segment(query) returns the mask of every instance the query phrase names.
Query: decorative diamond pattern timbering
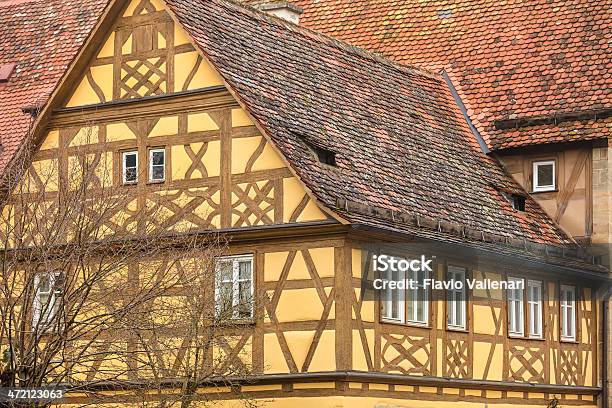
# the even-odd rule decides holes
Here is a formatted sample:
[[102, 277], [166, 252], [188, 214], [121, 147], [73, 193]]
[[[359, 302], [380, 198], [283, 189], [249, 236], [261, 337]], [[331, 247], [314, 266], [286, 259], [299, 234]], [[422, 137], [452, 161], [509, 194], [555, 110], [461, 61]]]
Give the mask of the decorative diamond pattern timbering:
[[174, 51], [173, 24], [168, 15], [157, 10], [149, 0], [142, 0], [135, 8], [132, 15], [115, 29], [115, 45], [116, 51], [114, 63], [114, 72], [117, 79], [113, 92], [113, 99], [129, 99], [157, 95], [173, 91], [173, 84], [168, 79], [170, 69], [169, 65], [173, 60]]

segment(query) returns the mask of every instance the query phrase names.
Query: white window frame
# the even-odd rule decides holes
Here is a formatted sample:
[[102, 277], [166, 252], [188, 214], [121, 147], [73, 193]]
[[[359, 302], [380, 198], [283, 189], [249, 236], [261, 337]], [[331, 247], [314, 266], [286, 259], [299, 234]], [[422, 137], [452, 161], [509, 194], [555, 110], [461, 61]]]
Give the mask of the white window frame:
[[[423, 271], [423, 282], [419, 283], [418, 278], [418, 272], [409, 271], [409, 275], [408, 280], [412, 279], [417, 282], [417, 288], [413, 289], [409, 287], [406, 289], [407, 293], [405, 305], [406, 307], [406, 323], [416, 325], [425, 326], [429, 324], [429, 294], [427, 289], [424, 284], [425, 280], [429, 278], [427, 271]], [[419, 289], [423, 291], [423, 320], [419, 320], [416, 315], [419, 301], [418, 298]], [[412, 302], [412, 309], [414, 312], [414, 316], [410, 316], [407, 303]], [[412, 299], [410, 299], [410, 295], [412, 295]]]
[[456, 281], [458, 280], [462, 282], [462, 286], [460, 290], [454, 286], [447, 291], [447, 328], [453, 330], [465, 330], [467, 326], [466, 287], [466, 280], [467, 270], [463, 267], [449, 265], [447, 269], [447, 276], [449, 281], [453, 280]]
[[[149, 150], [149, 182], [161, 182], [165, 181], [166, 169], [166, 148], [153, 148]], [[163, 165], [153, 165], [153, 157], [154, 153], [163, 153]], [[153, 176], [154, 172], [153, 171], [154, 167], [159, 167], [161, 166], [163, 170], [163, 178], [159, 179], [154, 179]]]
[[[32, 322], [34, 327], [39, 327], [43, 330], [49, 329], [58, 312], [62, 302], [58, 302], [61, 298], [62, 292], [56, 288], [56, 283], [62, 272], [42, 272], [34, 275], [34, 282], [35, 294], [33, 302], [33, 311]], [[49, 291], [45, 292], [41, 291], [41, 277], [44, 276], [49, 278]], [[50, 300], [47, 303], [43, 304], [40, 296], [44, 294], [48, 295]]]
[[[576, 341], [576, 287], [571, 285], [560, 285], [560, 324], [561, 340], [570, 341]], [[571, 293], [572, 299], [568, 301], [567, 294]], [[570, 332], [567, 327], [572, 327]], [[567, 323], [571, 322], [571, 326]]]
[[[405, 323], [405, 310], [406, 306], [405, 301], [405, 289], [391, 289], [387, 286], [382, 293], [382, 301], [385, 307], [381, 311], [381, 319], [388, 322]], [[383, 272], [381, 278], [388, 281], [401, 281], [405, 279], [405, 274], [397, 269], [393, 272], [389, 267], [387, 271]], [[396, 303], [396, 309], [398, 313], [397, 317], [393, 316], [392, 312], [394, 303]], [[395, 277], [391, 274], [394, 272], [398, 273]], [[396, 295], [396, 299], [393, 299], [393, 295]]]
[[[543, 338], [543, 304], [542, 300], [543, 292], [543, 286], [542, 281], [536, 280], [527, 280], [527, 306], [529, 322], [529, 337], [539, 339]], [[537, 296], [533, 295], [537, 292]]]
[[[216, 259], [215, 264], [216, 273], [215, 286], [215, 307], [218, 315], [222, 312], [221, 307], [221, 283], [226, 283], [231, 281], [221, 281], [219, 266], [221, 262], [232, 262], [232, 319], [253, 319], [253, 304], [251, 304], [250, 312], [250, 316], [245, 317], [240, 315], [240, 283], [246, 281], [250, 280], [250, 291], [249, 295], [252, 301], [253, 298], [254, 286], [253, 255], [241, 255], [220, 257]], [[240, 279], [239, 271], [240, 272], [239, 266], [241, 262], [250, 262], [250, 279]]]
[[[556, 164], [555, 160], [549, 160], [545, 161], [537, 161], [533, 162], [533, 192], [539, 192], [554, 191], [556, 188]], [[538, 168], [545, 165], [552, 165], [552, 185], [548, 185], [542, 186], [539, 185], [538, 174]]]
[[[138, 181], [138, 172], [139, 172], [138, 168], [139, 164], [138, 155], [138, 150], [131, 150], [122, 152], [122, 178], [123, 184], [136, 184]], [[136, 161], [135, 171], [136, 177], [135, 181], [128, 181], [126, 175], [127, 177], [127, 156], [131, 155], [135, 155]]]
[[[513, 337], [524, 336], [525, 327], [524, 298], [524, 279], [516, 277], [508, 277], [508, 282], [523, 282], [522, 288], [514, 289], [507, 288], [508, 328], [508, 334]], [[515, 314], [517, 310], [516, 305], [518, 305], [519, 315]]]

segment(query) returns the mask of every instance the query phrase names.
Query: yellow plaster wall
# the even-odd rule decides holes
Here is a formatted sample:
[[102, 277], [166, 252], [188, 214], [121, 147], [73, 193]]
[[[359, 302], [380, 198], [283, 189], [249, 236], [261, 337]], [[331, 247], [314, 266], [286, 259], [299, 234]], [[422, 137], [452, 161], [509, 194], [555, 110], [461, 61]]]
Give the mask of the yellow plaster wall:
[[[306, 195], [304, 188], [301, 183], [297, 178], [294, 177], [290, 178], [285, 178], [283, 181], [284, 195], [283, 193], [284, 218], [284, 222], [290, 222], [291, 215], [292, 215]], [[297, 218], [297, 222], [302, 222], [323, 220], [327, 218], [325, 214], [310, 197], [305, 208]]]
[[375, 334], [373, 329], [364, 329], [365, 339], [362, 339], [362, 336], [359, 330], [352, 330], [352, 354], [353, 370], [369, 371], [366, 357], [369, 353], [370, 361], [374, 361], [374, 354]]
[[59, 130], [53, 130], [49, 132], [48, 132], [40, 146], [40, 150], [45, 150], [57, 148], [59, 147]]
[[[473, 370], [475, 379], [490, 380], [500, 381], [504, 379], [502, 378], [503, 368], [503, 344], [499, 344], [475, 341], [473, 344], [474, 356], [482, 356], [482, 358], [475, 359], [474, 369]], [[486, 371], [486, 366], [490, 356], [492, 356], [489, 368]]]

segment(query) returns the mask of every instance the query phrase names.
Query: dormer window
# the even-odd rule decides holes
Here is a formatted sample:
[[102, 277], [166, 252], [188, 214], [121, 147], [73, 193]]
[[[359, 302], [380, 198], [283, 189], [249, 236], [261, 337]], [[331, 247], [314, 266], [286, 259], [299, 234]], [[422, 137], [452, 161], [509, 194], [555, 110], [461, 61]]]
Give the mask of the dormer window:
[[541, 192], [552, 191], [556, 190], [556, 185], [555, 181], [556, 175], [555, 162], [553, 159], [548, 161], [539, 161], [533, 162], [533, 192]]

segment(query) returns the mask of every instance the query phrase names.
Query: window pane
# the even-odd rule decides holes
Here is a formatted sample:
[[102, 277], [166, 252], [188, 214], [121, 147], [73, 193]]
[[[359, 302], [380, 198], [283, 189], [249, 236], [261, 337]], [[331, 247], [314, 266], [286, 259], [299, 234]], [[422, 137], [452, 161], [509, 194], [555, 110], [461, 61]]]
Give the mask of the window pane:
[[407, 291], [407, 297], [406, 301], [407, 305], [407, 310], [408, 314], [407, 319], [412, 321], [416, 320], [415, 299], [415, 290], [411, 289]]
[[163, 151], [155, 151], [153, 152], [152, 153], [152, 164], [155, 165], [162, 165], [164, 164], [164, 160], [165, 152]]
[[239, 279], [248, 279], [250, 280], [252, 276], [251, 271], [251, 262], [249, 261], [241, 261], [243, 262], [239, 262]]
[[40, 293], [39, 295], [39, 299], [41, 310], [43, 310], [48, 307], [47, 306], [49, 302], [50, 298], [50, 295], [45, 293]]
[[43, 292], [47, 293], [50, 292], [50, 277], [45, 275], [46, 276], [40, 276], [39, 281], [38, 291], [42, 293]]
[[163, 166], [154, 166], [152, 169], [152, 176], [151, 176], [153, 180], [162, 180], [165, 178], [164, 171], [165, 170]]
[[127, 168], [125, 172], [125, 181], [128, 182], [135, 182], [137, 179], [137, 173], [135, 168]]
[[125, 162], [126, 168], [131, 167], [136, 167], [137, 163], [136, 154], [125, 154]]
[[219, 279], [222, 281], [232, 281], [232, 277], [233, 271], [232, 262], [224, 261], [220, 261], [222, 262], [218, 262], [217, 266]]
[[537, 180], [539, 186], [549, 186], [553, 185], [553, 164], [547, 164], [545, 165], [537, 165]]
[[418, 322], [424, 322], [425, 320], [425, 312], [424, 307], [425, 309], [424, 290], [422, 289], [418, 289], [417, 297], [416, 312], [416, 316], [415, 320]]
[[251, 304], [251, 285], [250, 281], [243, 281], [239, 283], [239, 298], [238, 313], [240, 318], [250, 317], [252, 309]]

